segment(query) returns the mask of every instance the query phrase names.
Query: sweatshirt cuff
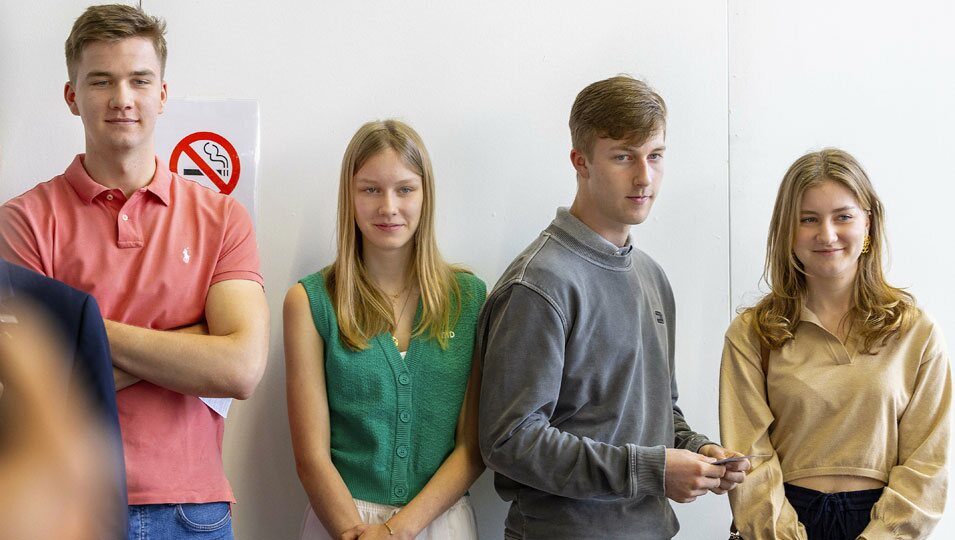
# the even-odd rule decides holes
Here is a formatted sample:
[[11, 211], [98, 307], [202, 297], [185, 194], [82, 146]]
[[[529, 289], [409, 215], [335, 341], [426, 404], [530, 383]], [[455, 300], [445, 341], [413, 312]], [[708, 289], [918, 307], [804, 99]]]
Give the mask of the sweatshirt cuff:
[[900, 537], [895, 532], [891, 530], [885, 522], [880, 520], [871, 520], [862, 533], [861, 533], [860, 538], [867, 540], [893, 540]]
[[707, 436], [702, 434], [697, 434], [690, 439], [686, 444], [685, 449], [695, 453], [699, 453], [700, 448], [708, 444], [712, 444], [716, 445], [721, 446], [719, 442], [709, 440]]
[[661, 497], [665, 496], [664, 489], [664, 474], [666, 462], [665, 446], [645, 447], [627, 443], [631, 483], [630, 498], [646, 496], [656, 496]]

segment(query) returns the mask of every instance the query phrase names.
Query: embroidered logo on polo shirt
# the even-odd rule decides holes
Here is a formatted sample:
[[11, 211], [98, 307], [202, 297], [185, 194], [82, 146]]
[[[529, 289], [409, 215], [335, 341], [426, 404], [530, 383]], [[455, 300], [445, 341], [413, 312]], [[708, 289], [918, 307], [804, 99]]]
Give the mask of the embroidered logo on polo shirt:
[[654, 310], [654, 314], [656, 318], [656, 322], [660, 324], [665, 324], [664, 318], [662, 312], [658, 310]]
[[182, 261], [185, 263], [189, 263], [191, 258], [190, 251], [188, 247], [187, 247], [182, 250]]

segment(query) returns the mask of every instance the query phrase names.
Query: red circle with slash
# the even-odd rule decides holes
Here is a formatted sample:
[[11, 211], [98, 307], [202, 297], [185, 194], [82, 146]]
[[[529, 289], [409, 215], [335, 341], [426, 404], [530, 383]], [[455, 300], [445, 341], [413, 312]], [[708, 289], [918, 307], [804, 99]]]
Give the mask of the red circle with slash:
[[[193, 173], [200, 173], [215, 185], [224, 194], [229, 195], [236, 187], [240, 176], [240, 161], [239, 156], [234, 147], [226, 138], [218, 134], [211, 132], [202, 131], [193, 133], [185, 137], [174, 148], [171, 154], [169, 165], [169, 170], [179, 174], [179, 158], [184, 154], [195, 163], [199, 170]], [[210, 161], [214, 157], [204, 158], [190, 145], [200, 141], [212, 142], [224, 149], [231, 162], [231, 166], [227, 169], [215, 169]]]

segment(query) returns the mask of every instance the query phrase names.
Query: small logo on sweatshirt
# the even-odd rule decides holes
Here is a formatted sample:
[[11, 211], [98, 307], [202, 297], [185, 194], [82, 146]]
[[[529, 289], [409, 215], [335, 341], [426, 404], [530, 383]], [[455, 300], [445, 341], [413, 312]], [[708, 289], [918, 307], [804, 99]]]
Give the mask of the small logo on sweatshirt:
[[664, 318], [662, 312], [658, 310], [654, 310], [654, 314], [656, 318], [656, 322], [660, 324], [665, 324]]
[[187, 247], [182, 250], [182, 261], [185, 263], [189, 263], [191, 258], [190, 251], [188, 247]]

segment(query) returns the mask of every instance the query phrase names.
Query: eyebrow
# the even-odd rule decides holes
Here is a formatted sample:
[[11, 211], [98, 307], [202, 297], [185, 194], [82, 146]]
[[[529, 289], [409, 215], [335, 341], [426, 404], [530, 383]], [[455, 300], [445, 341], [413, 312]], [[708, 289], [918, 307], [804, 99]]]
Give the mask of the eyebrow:
[[[354, 180], [356, 183], [360, 182], [364, 183], [377, 184], [383, 183], [381, 181], [375, 178], [363, 176], [355, 176]], [[423, 179], [417, 176], [412, 176], [414, 177], [409, 177], [400, 179], [396, 181], [397, 184], [408, 183], [415, 183], [413, 182], [423, 183]]]
[[[104, 77], [109, 78], [115, 75], [111, 72], [105, 71], [93, 71], [86, 74], [85, 77], [86, 79], [93, 78], [97, 78]], [[155, 72], [149, 69], [143, 70], [137, 70], [129, 73], [129, 76], [136, 77], [155, 76]]]
[[[610, 151], [635, 151], [638, 147], [632, 145], [622, 144], [611, 147]], [[650, 153], [662, 152], [666, 150], [666, 145], [661, 145], [663, 146], [656, 147], [650, 150]]]
[[[857, 209], [856, 205], [848, 205], [838, 208], [834, 209], [829, 213], [836, 213], [851, 210]], [[819, 213], [811, 210], [800, 210], [800, 214], [811, 214], [815, 215]]]

